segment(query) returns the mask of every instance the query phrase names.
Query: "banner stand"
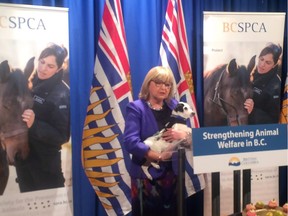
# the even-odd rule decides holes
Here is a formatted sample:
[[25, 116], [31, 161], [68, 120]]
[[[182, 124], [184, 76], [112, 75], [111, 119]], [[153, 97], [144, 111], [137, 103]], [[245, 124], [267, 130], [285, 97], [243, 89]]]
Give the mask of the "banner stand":
[[[38, 59], [44, 49], [53, 44], [62, 46], [65, 56], [63, 68], [63, 74], [69, 75], [69, 8], [49, 6], [40, 6], [25, 4], [6, 4], [0, 3], [1, 25], [0, 43], [1, 49], [0, 62], [7, 61], [12, 68], [16, 68], [24, 72], [29, 67], [29, 72], [35, 73], [38, 69]], [[67, 117], [63, 117], [59, 122], [62, 128], [59, 132], [66, 134], [58, 138], [57, 141], [51, 135], [51, 130], [55, 131], [58, 125], [50, 126], [54, 128], [47, 130], [43, 128], [47, 133], [38, 136], [50, 137], [42, 141], [49, 145], [53, 143], [54, 147], [41, 147], [41, 151], [44, 152], [46, 148], [51, 149], [44, 159], [38, 151], [30, 151], [29, 155], [33, 158], [41, 157], [41, 160], [36, 162], [45, 164], [47, 173], [53, 172], [53, 168], [62, 170], [62, 174], [56, 173], [58, 179], [63, 179], [63, 184], [59, 182], [39, 182], [38, 186], [28, 187], [30, 192], [24, 192], [20, 190], [20, 186], [21, 182], [17, 172], [15, 166], [9, 166], [8, 181], [4, 193], [0, 198], [0, 215], [10, 216], [21, 215], [39, 215], [43, 216], [58, 215], [73, 216], [72, 151], [72, 143], [69, 137], [66, 133], [71, 125], [67, 122], [61, 121]], [[59, 113], [70, 108], [70, 104], [62, 103], [55, 106]], [[48, 108], [49, 105], [43, 105], [48, 98], [43, 99], [43, 95], [33, 99], [38, 103]], [[38, 177], [42, 175], [35, 168], [27, 163], [27, 167]], [[50, 111], [45, 108], [40, 112], [45, 112], [48, 117], [50, 115]], [[19, 154], [20, 145], [14, 143], [15, 149]], [[68, 140], [63, 144], [58, 142], [65, 137]], [[69, 78], [62, 81], [69, 86]], [[52, 157], [59, 158], [52, 163], [50, 160]], [[57, 85], [57, 82], [49, 82], [51, 86]], [[58, 56], [59, 47], [57, 47], [57, 54]], [[27, 173], [27, 177], [32, 181], [29, 176]], [[20, 164], [24, 165], [21, 160]], [[58, 164], [56, 168], [54, 164]], [[33, 131], [37, 133], [40, 131]]]
[[[212, 182], [215, 182], [212, 186], [212, 214], [213, 216], [220, 215], [220, 174], [219, 172], [217, 173], [213, 173], [212, 176]], [[234, 213], [230, 215], [237, 215], [242, 212], [241, 207], [241, 172], [240, 170], [236, 170], [233, 174], [234, 200]], [[243, 170], [243, 204], [242, 208], [244, 209], [245, 207], [245, 203], [250, 203], [251, 201], [251, 171], [250, 169], [248, 170]]]
[[242, 211], [240, 210], [241, 206], [241, 190], [240, 192], [241, 184], [241, 175], [240, 170], [236, 170], [233, 172], [233, 176], [234, 182], [233, 180], [234, 194], [234, 213]]
[[212, 181], [210, 182], [214, 183], [212, 185], [212, 216], [219, 216], [220, 214], [220, 173], [218, 172], [216, 172], [211, 174]]
[[251, 169], [247, 169], [243, 170], [243, 179], [242, 177], [243, 185], [243, 202], [242, 209], [244, 209], [246, 204], [249, 203], [251, 203]]
[[[287, 165], [287, 134], [281, 125], [277, 126], [279, 113], [275, 113], [276, 118], [271, 121], [239, 122], [239, 113], [243, 113], [237, 108], [244, 108], [240, 104], [244, 103], [239, 96], [233, 97], [222, 94], [219, 91], [221, 84], [227, 93], [231, 86], [224, 86], [224, 82], [223, 75], [224, 68], [232, 62], [247, 69], [247, 73], [254, 74], [258, 70], [260, 58], [264, 49], [273, 46], [280, 48], [277, 59], [278, 68], [279, 72], [282, 68], [283, 40], [286, 13], [254, 12], [244, 12], [204, 11], [203, 30], [203, 125], [205, 129], [193, 143], [194, 163], [195, 173], [209, 173], [207, 180], [208, 185], [205, 189], [204, 210], [207, 216], [216, 215], [229, 215], [234, 211], [234, 215], [242, 210], [249, 203], [254, 203], [260, 200], [266, 203], [272, 198], [277, 196], [278, 190], [282, 191], [285, 187], [280, 189], [275, 186], [281, 174], [277, 175], [277, 167]], [[273, 150], [273, 162], [267, 161]], [[275, 95], [273, 100], [280, 100], [280, 90], [279, 95]], [[285, 196], [279, 194], [279, 204]], [[244, 83], [250, 83], [246, 76]], [[236, 123], [230, 121], [232, 116]], [[219, 174], [221, 179], [221, 187], [218, 185], [220, 181]], [[217, 130], [218, 127], [224, 130]], [[200, 146], [195, 145], [196, 141]], [[266, 190], [261, 190], [263, 186]]]
[[288, 193], [287, 195], [288, 187], [287, 183], [288, 181], [288, 166], [280, 166], [278, 167], [279, 179], [279, 183], [278, 181], [279, 189], [279, 203], [281, 206], [285, 204], [287, 202], [288, 198]]
[[[233, 181], [234, 193], [233, 191], [234, 197], [234, 213], [230, 215], [237, 215], [241, 213], [242, 212], [241, 207], [241, 170], [237, 170], [233, 172]], [[250, 169], [248, 170], [243, 170], [243, 180], [242, 178], [243, 184], [243, 204], [242, 208], [244, 209], [245, 207], [245, 203], [250, 203], [251, 201], [251, 171]], [[213, 209], [212, 215], [220, 215], [220, 207], [219, 209], [220, 204], [220, 199], [216, 200], [217, 199], [213, 199], [212, 202], [212, 206], [217, 206], [217, 208]], [[219, 198], [220, 196], [220, 177], [219, 180], [219, 184], [213, 185], [214, 189], [215, 187], [219, 188]], [[215, 202], [219, 202], [219, 203], [215, 203]]]
[[[234, 204], [233, 210], [234, 210], [233, 214], [230, 215], [232, 216], [241, 215], [242, 209], [246, 208], [245, 207], [245, 203], [250, 203], [251, 201], [251, 171], [250, 169], [248, 170], [243, 170], [243, 180], [242, 178], [243, 184], [243, 203], [242, 201], [243, 205], [241, 210], [241, 172], [242, 171], [238, 170], [233, 171], [233, 185], [234, 191], [233, 189], [234, 200], [233, 204]], [[212, 216], [220, 215], [220, 173], [212, 173]]]

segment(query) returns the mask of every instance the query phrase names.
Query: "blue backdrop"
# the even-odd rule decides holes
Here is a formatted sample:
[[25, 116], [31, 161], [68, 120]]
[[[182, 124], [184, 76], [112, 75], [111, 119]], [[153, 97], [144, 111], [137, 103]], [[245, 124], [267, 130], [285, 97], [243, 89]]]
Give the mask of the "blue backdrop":
[[[99, 28], [101, 23], [104, 0], [0, 0], [1, 3], [10, 3], [65, 7], [69, 8], [70, 67], [71, 103], [72, 149], [73, 158], [72, 162], [73, 168], [73, 183], [74, 215], [79, 216], [106, 215], [102, 207], [98, 205], [97, 198], [85, 175], [81, 165], [81, 144], [83, 124], [85, 117], [94, 65]], [[167, 4], [167, 0], [139, 0], [135, 1], [127, 0], [121, 0], [126, 32], [128, 50], [132, 80], [134, 98], [136, 98], [140, 89], [142, 81], [148, 70], [157, 64], [159, 56], [159, 49], [164, 18]], [[202, 79], [203, 73], [202, 57], [203, 37], [203, 11], [270, 12], [287, 12], [287, 0], [182, 0], [191, 60], [196, 96], [200, 122], [202, 122]], [[287, 67], [287, 15], [284, 40], [283, 71], [283, 77], [286, 77]], [[280, 180], [282, 184], [287, 184], [287, 177]], [[285, 192], [282, 199], [287, 201], [287, 195]], [[285, 167], [282, 172], [287, 172]]]

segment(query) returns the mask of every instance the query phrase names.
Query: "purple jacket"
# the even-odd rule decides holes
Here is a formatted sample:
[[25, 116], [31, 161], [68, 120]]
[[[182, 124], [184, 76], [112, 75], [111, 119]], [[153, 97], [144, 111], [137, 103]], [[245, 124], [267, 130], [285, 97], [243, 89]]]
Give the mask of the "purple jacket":
[[[125, 126], [124, 137], [124, 146], [128, 152], [132, 155], [132, 160], [130, 169], [130, 176], [133, 178], [146, 178], [146, 175], [142, 172], [141, 166], [146, 160], [144, 156], [150, 148], [143, 143], [144, 140], [159, 131], [155, 118], [152, 111], [144, 100], [137, 100], [128, 104], [126, 110]], [[162, 163], [161, 167], [159, 170], [152, 167], [148, 169], [154, 179], [158, 177], [163, 173], [165, 167], [165, 163]], [[172, 111], [178, 103], [174, 98], [168, 105], [168, 106]]]

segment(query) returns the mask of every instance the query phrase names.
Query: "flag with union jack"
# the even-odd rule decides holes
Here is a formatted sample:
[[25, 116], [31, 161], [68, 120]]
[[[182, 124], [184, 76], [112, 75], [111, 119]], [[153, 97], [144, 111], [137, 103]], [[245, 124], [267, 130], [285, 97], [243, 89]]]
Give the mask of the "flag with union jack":
[[287, 124], [288, 122], [288, 75], [286, 78], [285, 88], [284, 86], [284, 92], [282, 104], [280, 119], [280, 123]]
[[[191, 120], [191, 127], [195, 128], [199, 128], [199, 123], [196, 106], [192, 74], [189, 55], [189, 51], [186, 33], [186, 29], [184, 19], [181, 0], [169, 0], [168, 2], [162, 34], [162, 39], [160, 47], [160, 64], [164, 66], [169, 67], [173, 72], [177, 88], [177, 92], [176, 97], [179, 101], [183, 101], [188, 103], [197, 114]], [[192, 151], [186, 151], [186, 157], [185, 170], [186, 168], [185, 183], [187, 196], [189, 196], [205, 187], [205, 181], [203, 175], [193, 175], [192, 158]]]
[[82, 164], [85, 172], [103, 207], [108, 215], [126, 215], [131, 211], [130, 194], [130, 178], [126, 169], [129, 165], [129, 154], [121, 146], [123, 138], [125, 109], [128, 102], [132, 101], [130, 70], [126, 44], [126, 40], [120, 0], [106, 0], [102, 20], [95, 62], [94, 73], [83, 133], [82, 142]]

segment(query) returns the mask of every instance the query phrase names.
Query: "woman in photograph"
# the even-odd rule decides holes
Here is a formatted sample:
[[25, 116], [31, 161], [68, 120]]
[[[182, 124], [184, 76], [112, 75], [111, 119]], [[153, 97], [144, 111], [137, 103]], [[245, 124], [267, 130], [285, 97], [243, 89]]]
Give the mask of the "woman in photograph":
[[31, 92], [34, 102], [33, 109], [25, 110], [22, 116], [29, 129], [29, 143], [30, 151], [26, 160], [18, 160], [16, 163], [17, 180], [21, 192], [25, 192], [39, 190], [63, 187], [65, 180], [62, 172], [61, 163], [61, 146], [69, 140], [70, 136], [70, 90], [66, 83], [62, 80], [63, 74], [62, 65], [67, 54], [61, 46], [55, 44], [51, 44], [42, 51], [38, 59], [38, 66], [31, 80]]
[[280, 46], [273, 43], [269, 43], [260, 53], [258, 58], [258, 62], [251, 76], [251, 80], [253, 87], [253, 94], [252, 103], [246, 103], [246, 108], [252, 110], [249, 116], [249, 124], [261, 124], [278, 123], [279, 121], [281, 101], [281, 79], [279, 73], [279, 60], [281, 56], [282, 52], [282, 48]]

